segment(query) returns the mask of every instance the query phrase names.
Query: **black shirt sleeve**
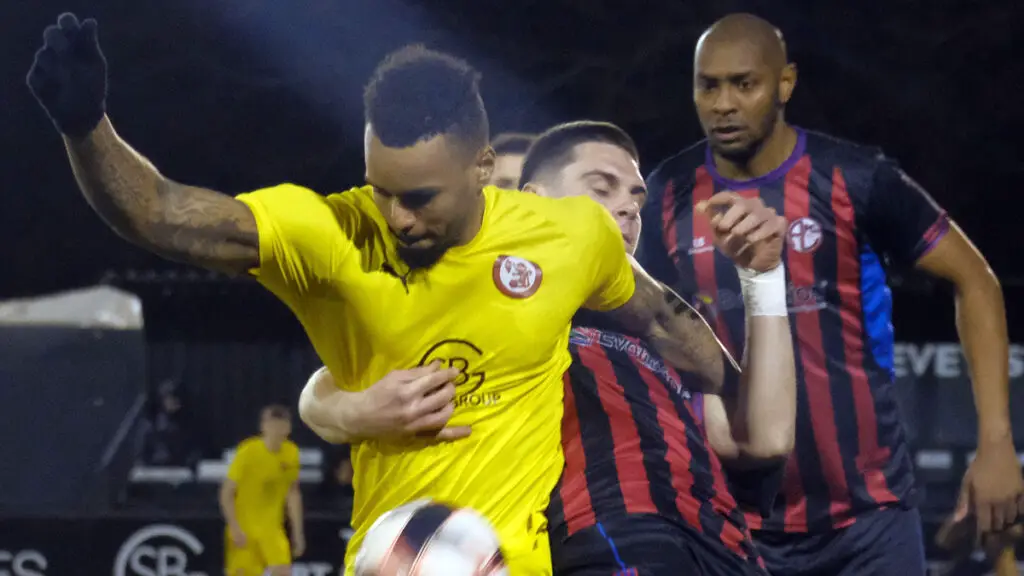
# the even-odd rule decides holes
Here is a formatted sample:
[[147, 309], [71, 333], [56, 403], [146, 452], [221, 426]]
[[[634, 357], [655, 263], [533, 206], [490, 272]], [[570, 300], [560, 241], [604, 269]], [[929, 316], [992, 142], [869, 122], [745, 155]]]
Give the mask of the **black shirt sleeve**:
[[897, 265], [903, 267], [910, 267], [929, 251], [948, 231], [949, 223], [946, 213], [928, 194], [924, 189], [899, 168], [896, 162], [880, 154], [877, 160], [867, 201], [865, 217], [865, 228], [870, 244]]
[[666, 191], [669, 182], [662, 177], [659, 170], [655, 170], [647, 179], [648, 196], [645, 204], [641, 211], [642, 228], [635, 256], [637, 260], [646, 271], [657, 280], [671, 287], [678, 286], [678, 272], [669, 255], [669, 251], [665, 243], [662, 221], [662, 216]]

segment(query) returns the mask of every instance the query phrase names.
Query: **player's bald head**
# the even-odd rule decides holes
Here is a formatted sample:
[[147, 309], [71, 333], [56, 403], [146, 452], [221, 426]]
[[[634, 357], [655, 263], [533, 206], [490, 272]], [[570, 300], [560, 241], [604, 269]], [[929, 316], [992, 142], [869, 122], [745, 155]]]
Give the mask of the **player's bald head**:
[[729, 46], [734, 47], [738, 45], [760, 57], [761, 61], [777, 72], [787, 65], [788, 60], [784, 38], [780, 30], [769, 22], [755, 15], [743, 13], [729, 15], [717, 21], [704, 32], [698, 41], [695, 53], [695, 62], [700, 59], [702, 52]]
[[785, 43], [778, 29], [763, 19], [750, 14], [731, 14], [714, 23], [698, 40], [694, 60], [694, 99], [699, 119], [713, 149], [721, 156], [741, 160], [751, 158], [783, 122], [783, 111], [796, 84], [796, 67], [788, 62]]

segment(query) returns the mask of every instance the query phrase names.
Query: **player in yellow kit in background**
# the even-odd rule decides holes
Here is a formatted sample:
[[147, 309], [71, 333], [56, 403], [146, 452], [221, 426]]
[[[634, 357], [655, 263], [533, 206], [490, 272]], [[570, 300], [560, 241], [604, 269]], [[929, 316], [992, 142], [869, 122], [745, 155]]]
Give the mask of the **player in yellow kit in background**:
[[[709, 392], [722, 386], [725, 359], [711, 331], [691, 308], [630, 263], [614, 219], [590, 198], [551, 199], [485, 186], [495, 165], [486, 112], [478, 90], [479, 75], [462, 60], [418, 47], [401, 50], [380, 65], [364, 94], [366, 186], [324, 197], [296, 185], [282, 185], [233, 198], [208, 189], [180, 184], [166, 177], [118, 136], [105, 114], [106, 64], [98, 45], [96, 23], [65, 15], [43, 33], [45, 42], [29, 73], [29, 86], [62, 133], [77, 182], [92, 207], [120, 236], [166, 257], [228, 273], [251, 273], [292, 309], [340, 387], [359, 391], [396, 370], [442, 364], [436, 387], [405, 389], [401, 396], [421, 395], [404, 414], [407, 429], [425, 433], [419, 438], [356, 439], [353, 446], [355, 496], [348, 568], [367, 529], [382, 513], [415, 499], [432, 498], [478, 510], [497, 528], [512, 575], [539, 576], [552, 573], [543, 513], [563, 467], [560, 435], [562, 375], [570, 362], [567, 345], [571, 318], [581, 306], [607, 312], [627, 330], [645, 338], [667, 362], [700, 375]], [[363, 414], [387, 414], [393, 394], [369, 394], [350, 409]]]
[[[264, 408], [261, 413], [259, 436], [248, 438], [239, 444], [220, 491], [220, 507], [226, 523], [225, 576], [261, 576], [269, 572], [269, 576], [289, 576], [291, 559], [303, 555], [305, 547], [302, 502], [298, 481], [300, 465], [298, 447], [288, 439], [291, 432], [291, 414], [285, 406], [275, 405]], [[285, 530], [284, 519], [286, 509], [291, 536], [291, 547]]]

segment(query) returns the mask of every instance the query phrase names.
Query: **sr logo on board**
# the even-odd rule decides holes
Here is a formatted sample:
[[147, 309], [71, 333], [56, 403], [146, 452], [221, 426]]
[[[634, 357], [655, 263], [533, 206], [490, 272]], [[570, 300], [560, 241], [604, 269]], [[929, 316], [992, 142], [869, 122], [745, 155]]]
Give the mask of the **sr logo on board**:
[[178, 526], [169, 524], [154, 524], [143, 527], [130, 536], [122, 545], [116, 556], [113, 570], [114, 576], [206, 576], [205, 572], [188, 569], [190, 563], [203, 553], [204, 548], [201, 542], [190, 532]]

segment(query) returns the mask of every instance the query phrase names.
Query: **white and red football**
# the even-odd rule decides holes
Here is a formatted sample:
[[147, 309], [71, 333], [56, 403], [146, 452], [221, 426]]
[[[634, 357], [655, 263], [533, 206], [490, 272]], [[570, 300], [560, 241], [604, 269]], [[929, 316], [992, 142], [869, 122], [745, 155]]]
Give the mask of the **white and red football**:
[[498, 535], [488, 521], [476, 511], [466, 508], [456, 508], [428, 499], [403, 505], [380, 516], [369, 529], [356, 556], [355, 569], [356, 576], [508, 576], [508, 571], [500, 547]]

